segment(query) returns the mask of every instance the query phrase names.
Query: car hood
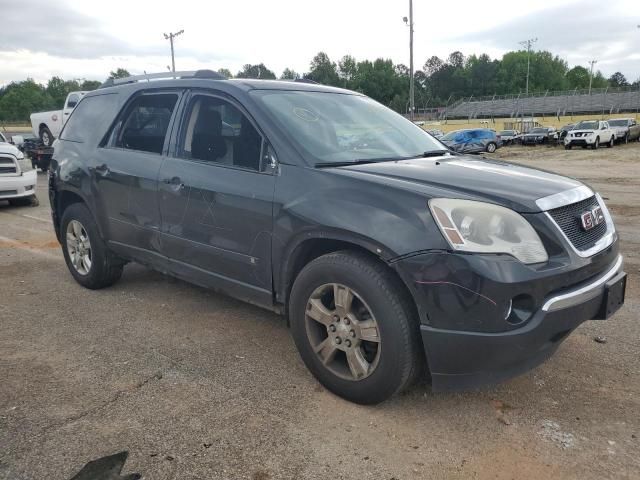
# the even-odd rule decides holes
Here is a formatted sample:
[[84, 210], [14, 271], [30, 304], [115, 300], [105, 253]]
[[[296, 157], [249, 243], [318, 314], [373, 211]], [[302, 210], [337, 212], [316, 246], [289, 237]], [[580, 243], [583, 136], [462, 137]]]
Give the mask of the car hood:
[[22, 154], [18, 148], [11, 144], [10, 143], [0, 142], [0, 154], [9, 154], [16, 157], [20, 157], [23, 155]]
[[594, 134], [596, 130], [590, 129], [576, 129], [569, 132], [572, 134], [578, 133], [585, 134]]
[[335, 171], [362, 178], [368, 177], [372, 180], [389, 185], [417, 191], [430, 198], [437, 197], [461, 198], [491, 202], [510, 208], [521, 213], [533, 213], [542, 211], [536, 204], [536, 200], [581, 186], [581, 182], [549, 172], [508, 163], [466, 156], [443, 156], [434, 158], [424, 158], [340, 167], [336, 167]]

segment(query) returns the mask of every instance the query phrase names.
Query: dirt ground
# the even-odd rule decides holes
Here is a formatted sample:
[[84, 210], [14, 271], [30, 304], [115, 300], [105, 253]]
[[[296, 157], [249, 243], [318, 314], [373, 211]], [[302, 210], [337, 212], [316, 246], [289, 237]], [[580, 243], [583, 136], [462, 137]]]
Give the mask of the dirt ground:
[[[130, 452], [124, 471], [141, 473], [145, 479], [364, 479], [569, 479], [640, 478], [640, 293], [637, 282], [640, 266], [640, 144], [595, 151], [513, 147], [499, 150], [495, 156], [581, 178], [603, 194], [615, 218], [630, 279], [625, 307], [611, 320], [586, 322], [562, 344], [555, 356], [534, 371], [488, 390], [458, 394], [433, 394], [425, 383], [377, 407], [356, 406], [328, 393], [308, 373], [297, 354], [282, 317], [130, 264], [120, 282], [110, 289], [89, 292], [76, 284], [68, 273], [50, 223], [45, 175], [39, 174], [40, 207], [15, 208], [0, 204], [0, 479], [70, 479], [87, 461], [123, 450]], [[593, 341], [596, 336], [604, 337], [606, 344]]]

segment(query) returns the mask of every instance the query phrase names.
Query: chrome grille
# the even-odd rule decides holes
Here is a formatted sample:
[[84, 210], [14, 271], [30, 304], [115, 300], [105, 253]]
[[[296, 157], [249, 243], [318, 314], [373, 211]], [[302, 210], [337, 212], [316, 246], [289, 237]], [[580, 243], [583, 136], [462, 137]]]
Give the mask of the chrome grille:
[[6, 157], [0, 157], [0, 174], [17, 174], [17, 166], [15, 162], [12, 158]]
[[549, 210], [549, 214], [557, 224], [576, 249], [582, 251], [587, 250], [606, 234], [608, 228], [605, 220], [589, 231], [585, 231], [581, 225], [581, 214], [600, 205], [594, 195], [584, 200], [565, 206]]

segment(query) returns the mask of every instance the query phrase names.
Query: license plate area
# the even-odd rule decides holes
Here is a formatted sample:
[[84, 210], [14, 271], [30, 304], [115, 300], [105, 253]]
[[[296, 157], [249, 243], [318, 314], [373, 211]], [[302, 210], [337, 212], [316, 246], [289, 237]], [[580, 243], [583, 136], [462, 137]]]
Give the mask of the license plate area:
[[620, 272], [605, 284], [603, 299], [600, 311], [596, 319], [607, 319], [617, 312], [624, 303], [625, 298], [626, 284], [627, 276], [625, 272]]

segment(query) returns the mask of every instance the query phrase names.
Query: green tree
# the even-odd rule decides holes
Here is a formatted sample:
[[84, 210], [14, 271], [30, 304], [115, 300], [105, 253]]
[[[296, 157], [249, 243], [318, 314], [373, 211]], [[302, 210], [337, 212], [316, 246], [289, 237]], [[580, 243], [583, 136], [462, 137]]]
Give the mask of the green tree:
[[117, 68], [115, 71], [111, 71], [108, 78], [113, 79], [125, 78], [131, 76], [131, 74], [125, 69], [121, 68]]
[[581, 66], [576, 66], [567, 71], [566, 75], [567, 87], [570, 89], [584, 89], [588, 88], [589, 84], [589, 71], [585, 67]]
[[335, 63], [331, 61], [327, 54], [323, 52], [319, 52], [312, 60], [310, 66], [310, 71], [306, 76], [306, 78], [310, 79], [322, 84], [326, 85], [339, 86], [341, 82], [337, 72], [337, 67]]
[[11, 121], [24, 121], [28, 120], [31, 113], [38, 111], [47, 110], [54, 107], [54, 101], [47, 93], [45, 87], [30, 79], [20, 82], [13, 82], [0, 91], [0, 120]]
[[236, 77], [239, 78], [267, 79], [276, 79], [276, 75], [270, 70], [262, 63], [256, 65], [246, 64], [244, 65], [242, 70], [237, 73]]
[[298, 73], [291, 69], [287, 68], [285, 68], [280, 77], [280, 79], [287, 80], [293, 80], [298, 79], [301, 77]]
[[95, 90], [100, 87], [101, 83], [100, 81], [92, 80], [84, 80], [80, 86], [80, 90], [87, 91]]
[[343, 86], [347, 88], [351, 88], [351, 83], [357, 74], [357, 61], [353, 56], [349, 55], [345, 55], [338, 63], [338, 74], [340, 78], [343, 82]]
[[629, 83], [624, 75], [620, 72], [615, 72], [609, 79], [608, 81], [610, 86], [614, 87], [618, 87], [629, 86]]
[[225, 68], [221, 68], [216, 72], [224, 76], [228, 79], [233, 77], [233, 76], [230, 70]]

